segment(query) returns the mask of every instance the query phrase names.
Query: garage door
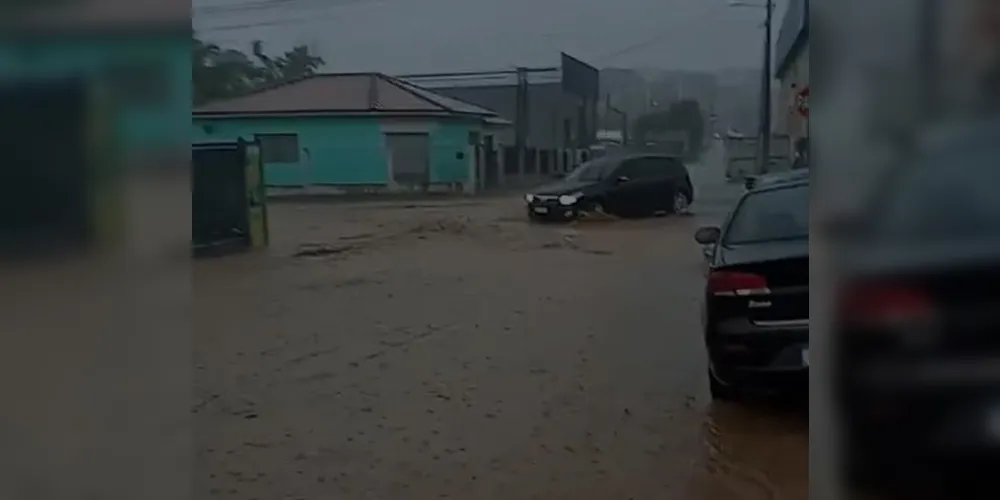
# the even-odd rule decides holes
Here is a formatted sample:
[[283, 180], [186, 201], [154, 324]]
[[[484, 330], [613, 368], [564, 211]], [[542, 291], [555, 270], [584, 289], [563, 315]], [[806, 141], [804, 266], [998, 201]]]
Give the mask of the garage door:
[[426, 187], [429, 182], [429, 136], [425, 133], [394, 133], [385, 135], [391, 158], [393, 179], [397, 184], [418, 187]]

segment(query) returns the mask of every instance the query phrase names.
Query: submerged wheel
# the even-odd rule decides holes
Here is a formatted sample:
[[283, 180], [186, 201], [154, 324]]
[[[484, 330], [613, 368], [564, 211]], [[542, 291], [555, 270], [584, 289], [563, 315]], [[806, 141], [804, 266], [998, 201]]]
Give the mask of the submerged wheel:
[[590, 202], [586, 204], [584, 209], [580, 210], [583, 215], [592, 214], [596, 215], [601, 216], [609, 215], [605, 204], [603, 200], [597, 199]]
[[684, 193], [680, 191], [675, 191], [672, 202], [672, 207], [673, 213], [678, 214], [685, 214], [688, 212], [690, 205], [690, 201]]

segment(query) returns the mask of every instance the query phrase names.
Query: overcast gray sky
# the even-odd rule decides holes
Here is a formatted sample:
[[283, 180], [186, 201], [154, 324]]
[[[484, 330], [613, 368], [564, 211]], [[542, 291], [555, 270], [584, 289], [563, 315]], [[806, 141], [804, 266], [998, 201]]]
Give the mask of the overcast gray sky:
[[[193, 0], [194, 27], [200, 38], [245, 50], [255, 38], [263, 41], [269, 53], [306, 43], [328, 61], [327, 71], [377, 71], [396, 73], [501, 69], [516, 66], [557, 66], [561, 50], [598, 67], [608, 66], [704, 70], [760, 65], [764, 8], [728, 6], [729, 0]], [[775, 37], [787, 1], [776, 0]]]

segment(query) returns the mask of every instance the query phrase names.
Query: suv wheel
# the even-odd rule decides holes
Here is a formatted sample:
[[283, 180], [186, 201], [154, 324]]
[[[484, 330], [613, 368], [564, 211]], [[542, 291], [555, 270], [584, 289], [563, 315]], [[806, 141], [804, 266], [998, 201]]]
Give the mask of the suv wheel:
[[682, 191], [678, 190], [673, 194], [672, 206], [672, 210], [674, 214], [684, 214], [688, 213], [690, 202], [687, 196]]

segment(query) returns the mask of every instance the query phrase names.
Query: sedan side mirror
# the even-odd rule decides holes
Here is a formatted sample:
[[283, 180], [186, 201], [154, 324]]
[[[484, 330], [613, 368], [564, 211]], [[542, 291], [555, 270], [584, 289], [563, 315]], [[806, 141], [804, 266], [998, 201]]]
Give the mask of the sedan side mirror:
[[699, 244], [706, 245], [712, 245], [717, 243], [721, 232], [719, 227], [703, 227], [698, 229], [693, 237]]

